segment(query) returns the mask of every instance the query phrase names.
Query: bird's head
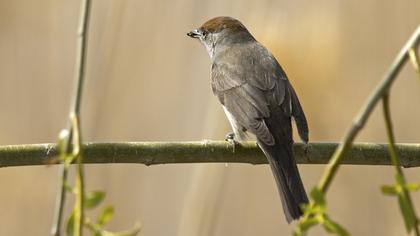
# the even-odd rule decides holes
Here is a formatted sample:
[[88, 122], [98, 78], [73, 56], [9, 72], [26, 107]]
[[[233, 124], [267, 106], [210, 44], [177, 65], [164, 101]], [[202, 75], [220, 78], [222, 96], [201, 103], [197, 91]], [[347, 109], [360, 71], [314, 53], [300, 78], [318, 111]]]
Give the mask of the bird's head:
[[233, 45], [231, 44], [239, 43], [251, 40], [255, 40], [243, 24], [239, 21], [233, 18], [223, 16], [214, 18], [206, 22], [200, 27], [191, 31], [187, 34], [189, 37], [199, 39], [201, 43], [205, 46], [210, 56], [212, 58], [217, 47], [229, 47]]

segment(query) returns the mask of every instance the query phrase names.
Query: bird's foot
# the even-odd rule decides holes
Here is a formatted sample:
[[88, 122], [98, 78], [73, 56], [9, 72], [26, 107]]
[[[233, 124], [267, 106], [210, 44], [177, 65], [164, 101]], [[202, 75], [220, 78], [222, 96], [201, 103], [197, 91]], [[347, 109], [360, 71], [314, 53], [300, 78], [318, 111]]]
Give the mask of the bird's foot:
[[235, 139], [235, 134], [232, 132], [228, 133], [225, 135], [225, 141], [231, 142], [230, 141]]
[[312, 151], [312, 146], [308, 143], [304, 143], [304, 147], [303, 148], [304, 154], [305, 156]]
[[225, 141], [229, 142], [233, 147], [233, 152], [235, 152], [235, 147], [239, 145], [239, 143], [235, 138], [235, 134], [233, 133], [228, 133], [227, 135], [226, 133], [225, 140]]

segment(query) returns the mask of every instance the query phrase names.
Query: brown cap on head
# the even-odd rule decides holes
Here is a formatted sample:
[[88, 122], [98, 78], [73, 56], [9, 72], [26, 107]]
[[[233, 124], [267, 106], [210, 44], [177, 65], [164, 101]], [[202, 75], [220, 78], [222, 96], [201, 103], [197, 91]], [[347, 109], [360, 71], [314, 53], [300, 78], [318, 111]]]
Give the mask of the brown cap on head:
[[220, 16], [222, 17], [216, 17], [204, 23], [200, 28], [203, 32], [204, 31], [212, 33], [217, 33], [222, 31], [223, 30], [229, 30], [230, 32], [234, 32], [243, 31], [243, 30], [247, 31], [247, 30], [243, 24], [239, 21], [233, 18], [224, 16]]

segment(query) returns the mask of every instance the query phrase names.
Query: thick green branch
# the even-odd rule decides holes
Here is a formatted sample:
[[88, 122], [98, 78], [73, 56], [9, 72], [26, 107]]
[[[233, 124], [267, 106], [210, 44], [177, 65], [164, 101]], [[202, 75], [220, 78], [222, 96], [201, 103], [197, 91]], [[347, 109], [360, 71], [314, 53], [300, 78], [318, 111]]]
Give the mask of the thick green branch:
[[[204, 141], [200, 142], [139, 142], [117, 143], [89, 143], [82, 145], [82, 153], [84, 163], [94, 163], [98, 164], [115, 163], [135, 163], [148, 165], [182, 163], [235, 163], [266, 164], [267, 160], [254, 142], [243, 142], [233, 150], [233, 146], [229, 143], [224, 141]], [[18, 145], [0, 146], [0, 167], [22, 166], [35, 165], [42, 165], [50, 163], [56, 163], [57, 149], [56, 144], [26, 144]], [[388, 144], [359, 143], [352, 146], [343, 158], [342, 164], [363, 165], [392, 165], [388, 151]], [[296, 161], [301, 164], [326, 164], [339, 144], [337, 143], [311, 143], [311, 147], [309, 153], [305, 154], [303, 145], [298, 143], [294, 146]], [[396, 147], [399, 154], [401, 165], [405, 167], [413, 167], [420, 166], [420, 144], [397, 144]]]

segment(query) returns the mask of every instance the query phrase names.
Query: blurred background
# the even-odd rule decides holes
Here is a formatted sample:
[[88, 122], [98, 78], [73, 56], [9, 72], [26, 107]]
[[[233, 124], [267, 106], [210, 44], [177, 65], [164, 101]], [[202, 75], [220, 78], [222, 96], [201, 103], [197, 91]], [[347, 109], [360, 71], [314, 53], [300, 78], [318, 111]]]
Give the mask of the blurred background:
[[[315, 141], [339, 141], [351, 121], [394, 57], [420, 22], [420, 2], [415, 0], [391, 1], [374, 0], [366, 1], [323, 0], [319, 1], [223, 0], [94, 0], [89, 42], [87, 78], [82, 105], [83, 140], [90, 142], [127, 141], [178, 141], [212, 139], [221, 140], [229, 130], [229, 125], [210, 87], [210, 61], [204, 48], [197, 42], [186, 37], [186, 33], [214, 16], [227, 15], [240, 19], [261, 43], [270, 49], [285, 69], [301, 100], [310, 124], [310, 140]], [[115, 205], [116, 215], [107, 228], [111, 230], [123, 230], [140, 221], [143, 226], [140, 236], [176, 236], [288, 235], [294, 227], [286, 223], [270, 169], [267, 165], [255, 166], [244, 164], [191, 164], [151, 166], [114, 164], [114, 165], [86, 165], [87, 190], [103, 189], [107, 192], [106, 203]], [[55, 0], [0, 0], [0, 145], [56, 142], [59, 131], [66, 126], [74, 75], [76, 36], [79, 12], [79, 1]], [[328, 195], [330, 215], [355, 235], [404, 235], [405, 230], [395, 198], [383, 196], [380, 192], [380, 185], [393, 183], [393, 171], [390, 167], [343, 166], [333, 184]], [[57, 187], [58, 167], [8, 167], [0, 170], [0, 235], [49, 235]], [[420, 83], [412, 68], [407, 65], [392, 90], [392, 112], [398, 142], [420, 142]], [[357, 141], [387, 142], [381, 110], [377, 109]], [[308, 190], [318, 181], [324, 169], [323, 165], [300, 165], [300, 172]], [[415, 168], [407, 170], [410, 181], [420, 182], [420, 170]], [[420, 193], [412, 195], [420, 211]], [[323, 229], [318, 228], [309, 235], [324, 235]], [[73, 200], [70, 196], [68, 203], [69, 210]]]

